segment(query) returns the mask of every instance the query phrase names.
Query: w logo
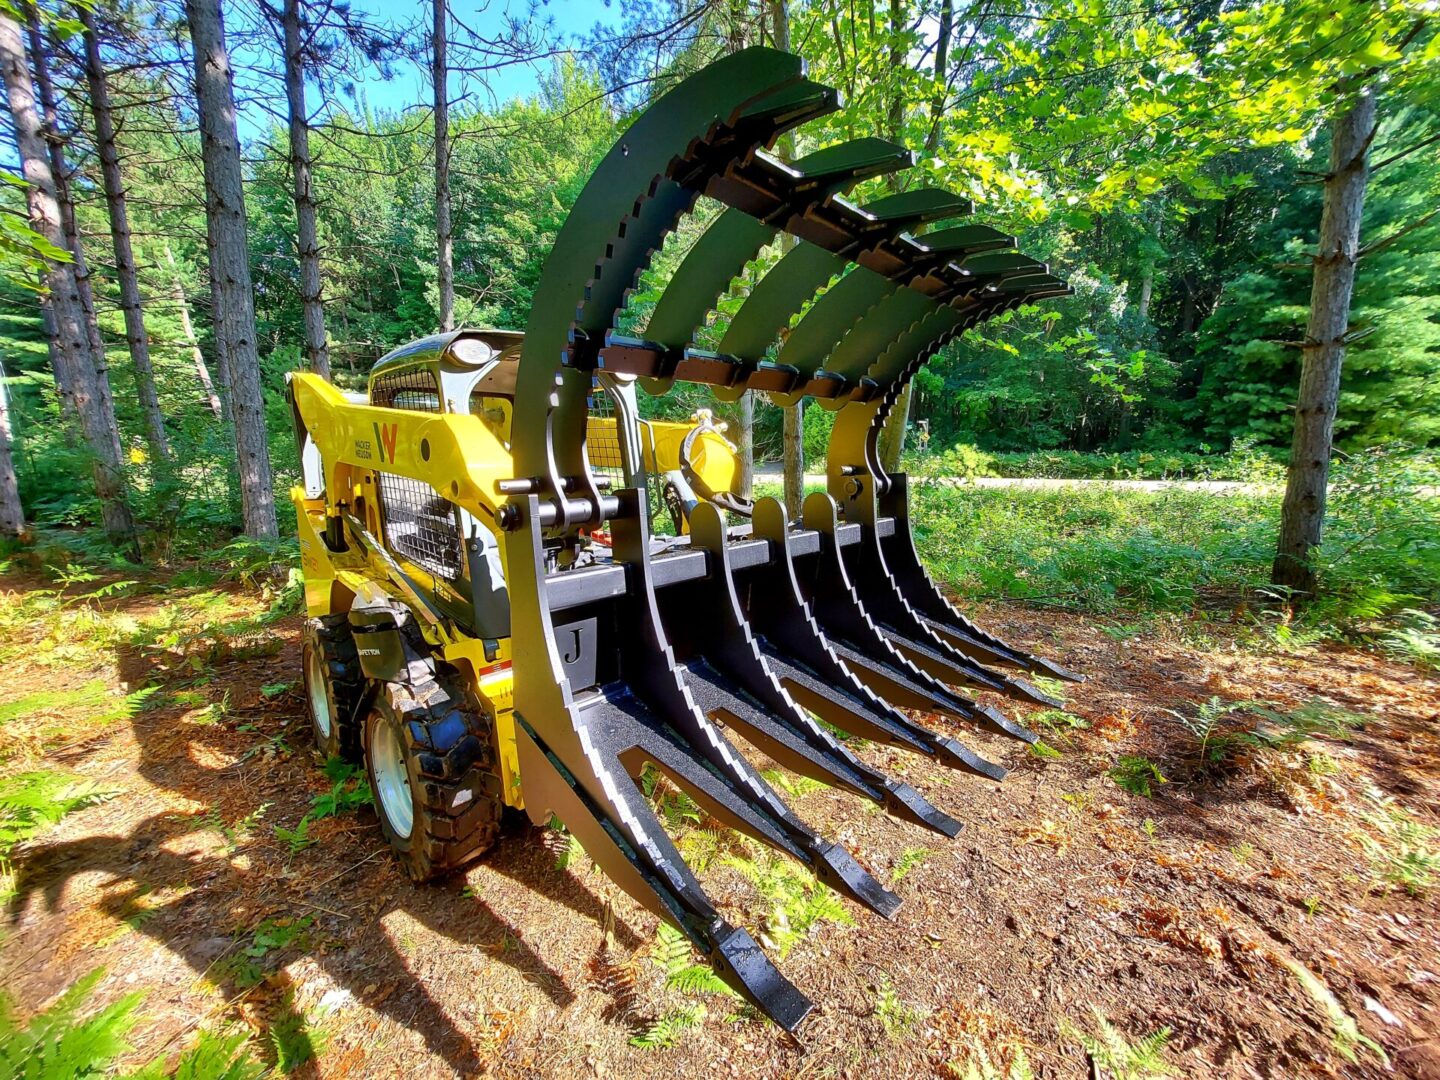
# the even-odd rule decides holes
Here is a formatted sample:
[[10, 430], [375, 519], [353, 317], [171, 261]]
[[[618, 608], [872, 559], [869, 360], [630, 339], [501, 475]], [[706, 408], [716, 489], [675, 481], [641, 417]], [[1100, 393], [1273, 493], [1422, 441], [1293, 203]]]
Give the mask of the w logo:
[[381, 424], [376, 421], [373, 425], [380, 454], [381, 463], [388, 462], [393, 463], [395, 459], [395, 448], [399, 426], [395, 423]]

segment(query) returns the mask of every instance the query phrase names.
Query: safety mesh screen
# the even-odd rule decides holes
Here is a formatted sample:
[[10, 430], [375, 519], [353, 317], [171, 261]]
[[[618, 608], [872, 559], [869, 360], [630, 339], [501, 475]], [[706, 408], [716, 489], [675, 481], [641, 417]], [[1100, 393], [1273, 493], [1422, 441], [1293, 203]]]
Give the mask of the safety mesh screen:
[[607, 391], [597, 384], [592, 388], [588, 402], [588, 415], [591, 420], [605, 420], [610, 422], [603, 425], [590, 424], [587, 430], [587, 451], [592, 475], [609, 477], [612, 491], [625, 487], [624, 463], [621, 451], [613, 403]]
[[433, 372], [422, 368], [379, 375], [371, 385], [370, 396], [372, 405], [414, 411], [436, 413], [441, 412], [440, 396]]
[[386, 543], [389, 549], [438, 577], [453, 581], [461, 577], [462, 547], [453, 504], [441, 497], [427, 484], [391, 473], [377, 472]]

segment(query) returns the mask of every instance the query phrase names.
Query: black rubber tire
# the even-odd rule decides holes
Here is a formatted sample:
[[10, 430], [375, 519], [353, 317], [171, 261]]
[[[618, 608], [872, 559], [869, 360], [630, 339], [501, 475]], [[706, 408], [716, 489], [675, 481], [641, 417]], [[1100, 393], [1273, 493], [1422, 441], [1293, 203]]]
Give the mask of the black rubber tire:
[[[317, 750], [325, 760], [336, 756], [355, 765], [361, 761], [359, 719], [354, 715], [364, 692], [364, 680], [350, 626], [344, 614], [308, 619], [302, 637], [302, 669], [307, 709]], [[322, 695], [327, 705], [330, 721], [328, 729], [316, 712], [316, 699]], [[318, 677], [320, 686], [313, 685]]]
[[[416, 881], [428, 881], [453, 871], [494, 845], [504, 807], [503, 789], [496, 757], [494, 722], [482, 709], [473, 693], [465, 690], [457, 673], [414, 677], [418, 664], [411, 664], [411, 684], [388, 683], [380, 686], [363, 725], [365, 764], [383, 833], [409, 876]], [[401, 835], [389, 819], [381, 797], [371, 753], [380, 725], [388, 725], [403, 750], [412, 811], [412, 827], [408, 836]]]

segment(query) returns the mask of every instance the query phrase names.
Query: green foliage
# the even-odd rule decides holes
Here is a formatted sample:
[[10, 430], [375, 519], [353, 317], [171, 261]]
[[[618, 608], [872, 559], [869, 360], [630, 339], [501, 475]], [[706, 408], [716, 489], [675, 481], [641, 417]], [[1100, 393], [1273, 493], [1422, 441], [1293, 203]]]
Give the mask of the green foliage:
[[132, 1049], [124, 1038], [137, 1021], [136, 1012], [144, 995], [137, 993], [125, 995], [108, 1006], [81, 1014], [105, 971], [99, 967], [69, 986], [49, 1007], [35, 1015], [23, 1026], [17, 1021], [10, 998], [0, 993], [0, 1075], [17, 1080], [79, 1080], [106, 1075], [113, 1060]]
[[285, 950], [293, 944], [305, 942], [309, 927], [313, 924], [313, 917], [307, 915], [296, 918], [284, 917], [263, 920], [250, 934], [248, 943], [216, 965], [216, 971], [231, 978], [242, 989], [258, 985], [263, 981], [273, 966], [274, 954]]
[[1062, 752], [1042, 741], [1038, 740], [1034, 743], [1028, 745], [1027, 751], [1031, 756], [1042, 761], [1054, 761], [1063, 758]]
[[272, 804], [265, 802], [233, 823], [227, 823], [222, 817], [218, 808], [214, 808], [202, 819], [201, 824], [206, 828], [219, 833], [224, 839], [231, 853], [235, 853], [249, 840], [251, 835]]
[[0, 877], [8, 879], [11, 873], [11, 859], [16, 847], [30, 840], [71, 813], [104, 801], [113, 796], [114, 792], [102, 790], [91, 782], [58, 772], [35, 771], [0, 779]]
[[288, 846], [291, 856], [318, 842], [310, 833], [310, 827], [315, 821], [328, 817], [336, 817], [355, 812], [361, 808], [374, 805], [374, 800], [366, 772], [363, 767], [332, 757], [325, 762], [324, 771], [332, 786], [329, 791], [314, 797], [310, 808], [293, 829], [276, 825], [274, 830], [276, 837]]
[[693, 946], [683, 933], [668, 924], [662, 923], [658, 928], [656, 940], [650, 952], [653, 961], [663, 974], [666, 987], [685, 993], [707, 993], [734, 994], [733, 990], [707, 965], [696, 962]]
[[1398, 615], [1398, 625], [1386, 630], [1378, 640], [1383, 651], [1394, 658], [1434, 671], [1440, 670], [1440, 621], [1427, 612], [1407, 608]]
[[963, 1074], [953, 1063], [948, 1066], [950, 1072], [963, 1080], [1035, 1080], [1035, 1074], [1022, 1048], [1017, 1046], [1010, 1048], [1008, 1062], [997, 1061], [984, 1046], [976, 1045], [970, 1050]]
[[649, 1050], [670, 1048], [678, 1043], [686, 1031], [702, 1023], [706, 1015], [705, 1005], [697, 1004], [677, 1008], [669, 1011], [649, 1025], [646, 1029], [629, 1040], [631, 1046]]
[[313, 819], [338, 816], [354, 812], [362, 807], [374, 805], [373, 795], [370, 789], [366, 772], [363, 767], [332, 757], [325, 762], [324, 773], [333, 785], [330, 791], [315, 798], [307, 816]]
[[1311, 701], [1297, 710], [1283, 711], [1257, 701], [1225, 701], [1216, 695], [1196, 706], [1194, 713], [1175, 713], [1191, 740], [1188, 754], [1195, 762], [1196, 772], [1222, 771], [1241, 755], [1294, 750], [1315, 736], [1340, 737], [1365, 723], [1367, 718], [1318, 701]]
[[276, 1060], [276, 1067], [282, 1073], [289, 1073], [312, 1061], [324, 1050], [323, 1034], [308, 1025], [305, 1016], [294, 1009], [293, 1000], [287, 997], [281, 1014], [270, 1026], [266, 1034]]
[[904, 850], [896, 861], [891, 873], [892, 884], [900, 882], [914, 870], [921, 866], [932, 853], [930, 849], [922, 847], [912, 847]]
[[165, 1058], [158, 1059], [139, 1071], [129, 1076], [128, 1080], [240, 1080], [258, 1080], [267, 1070], [251, 1056], [247, 1049], [249, 1034], [243, 1030], [230, 1032], [202, 1030], [198, 1033], [195, 1045], [183, 1052], [170, 1070], [165, 1069]]
[[1148, 798], [1153, 795], [1153, 786], [1168, 782], [1157, 764], [1142, 756], [1130, 755], [1122, 755], [1107, 774], [1117, 786], [1131, 794]]
[[160, 689], [158, 685], [147, 687], [116, 699], [104, 681], [96, 679], [72, 690], [41, 691], [0, 706], [0, 725], [23, 719], [37, 725], [39, 716], [52, 714], [58, 719], [74, 725], [103, 726], [120, 720], [132, 718], [145, 708]]
[[1094, 1034], [1067, 1024], [1062, 1026], [1062, 1033], [1080, 1043], [1097, 1067], [1117, 1080], [1152, 1080], [1179, 1075], [1175, 1067], [1166, 1060], [1164, 1051], [1171, 1037], [1171, 1028], [1163, 1027], [1132, 1044], [1098, 1009], [1092, 1009], [1095, 1026]]
[[1377, 886], [1387, 889], [1398, 885], [1412, 896], [1420, 896], [1440, 882], [1440, 830], [1422, 822], [1392, 798], [1372, 789], [1368, 796], [1370, 807], [1363, 817], [1369, 829], [1359, 835], [1360, 844], [1371, 861], [1372, 879]]
[[[939, 582], [970, 597], [1023, 599], [1095, 613], [1262, 608], [1276, 599], [1268, 583], [1278, 522], [1278, 499], [1239, 491], [1224, 495], [1169, 489], [1152, 493], [1077, 486], [1045, 490], [962, 488], [924, 484], [913, 491], [912, 520], [920, 553]], [[1294, 640], [1296, 635], [1382, 637], [1398, 623], [1413, 626], [1417, 602], [1440, 603], [1440, 502], [1433, 489], [1434, 465], [1428, 457], [1375, 451], [1356, 456], [1338, 468], [1325, 542], [1317, 555], [1321, 595], [1294, 621], [1258, 624], [1275, 639]]]
[[881, 1023], [886, 1036], [889, 1040], [897, 1042], [908, 1036], [925, 1015], [923, 1011], [910, 1005], [902, 1000], [889, 981], [885, 979], [877, 989], [874, 1009], [874, 1013]]
[[749, 855], [731, 851], [722, 857], [723, 863], [735, 869], [757, 889], [768, 908], [761, 936], [762, 943], [777, 950], [782, 958], [823, 923], [849, 925], [853, 922], [838, 894], [820, 882], [807, 870], [765, 849]]

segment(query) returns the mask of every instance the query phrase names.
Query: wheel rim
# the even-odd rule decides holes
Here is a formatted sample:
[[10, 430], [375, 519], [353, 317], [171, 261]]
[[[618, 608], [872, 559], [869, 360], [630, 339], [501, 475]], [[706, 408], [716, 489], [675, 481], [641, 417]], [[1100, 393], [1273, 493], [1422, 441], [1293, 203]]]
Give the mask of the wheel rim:
[[325, 665], [318, 649], [311, 648], [308, 653], [307, 667], [309, 698], [312, 717], [317, 730], [324, 740], [329, 740], [332, 732], [332, 719], [328, 693], [325, 682]]
[[395, 833], [402, 839], [409, 837], [413, 828], [413, 804], [404, 755], [398, 738], [391, 724], [382, 716], [376, 725], [371, 750], [371, 762], [382, 810]]

